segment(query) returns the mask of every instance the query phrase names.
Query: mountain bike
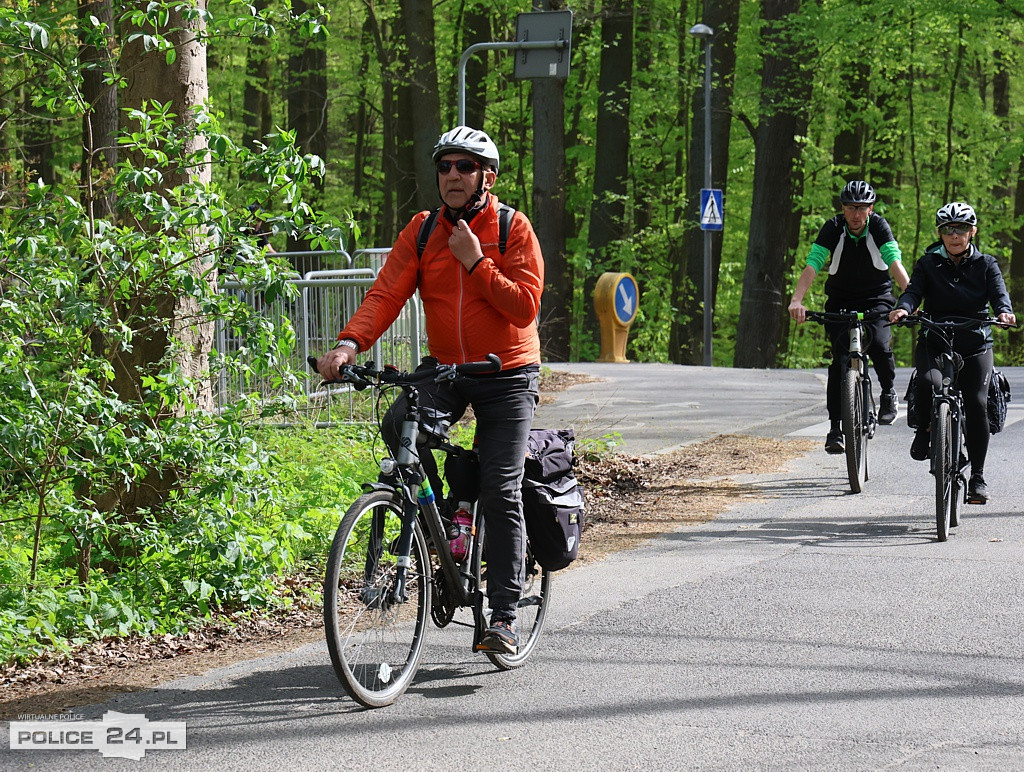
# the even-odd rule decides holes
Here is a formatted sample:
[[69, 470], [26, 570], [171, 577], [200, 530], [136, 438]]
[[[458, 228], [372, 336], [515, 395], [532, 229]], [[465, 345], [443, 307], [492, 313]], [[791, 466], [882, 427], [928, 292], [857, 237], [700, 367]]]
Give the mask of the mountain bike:
[[1004, 326], [995, 318], [974, 318], [960, 317], [937, 322], [921, 314], [904, 316], [897, 324], [903, 326], [922, 325], [938, 341], [941, 351], [934, 355], [935, 364], [941, 375], [941, 384], [933, 387], [932, 410], [930, 420], [930, 472], [935, 477], [935, 516], [938, 542], [946, 541], [951, 527], [958, 527], [961, 517], [961, 505], [967, 501], [967, 480], [964, 471], [970, 463], [964, 440], [965, 416], [958, 378], [964, 360], [953, 348], [954, 333], [958, 330], [974, 330], [993, 325]]
[[[395, 458], [381, 459], [378, 481], [364, 484], [364, 493], [350, 505], [338, 528], [328, 557], [324, 587], [324, 617], [327, 643], [335, 673], [348, 694], [366, 707], [390, 706], [411, 685], [420, 664], [429, 619], [440, 629], [452, 622], [473, 627], [473, 651], [485, 634], [486, 556], [484, 550], [484, 523], [475, 502], [470, 502], [471, 524], [462, 559], [455, 556], [449, 541], [456, 530], [440, 491], [434, 491], [420, 455], [434, 451], [475, 464], [476, 452], [450, 442], [450, 417], [421, 404], [418, 385], [430, 381], [450, 383], [465, 375], [500, 370], [500, 359], [490, 354], [489, 361], [422, 368], [409, 374], [388, 366], [378, 370], [373, 362], [341, 367], [338, 380], [359, 389], [373, 388], [379, 401], [386, 393], [400, 391], [407, 401], [401, 427], [400, 449]], [[498, 669], [509, 670], [524, 665], [540, 638], [550, 598], [552, 575], [536, 563], [527, 540], [523, 591], [516, 611], [520, 642], [516, 655], [485, 651], [487, 657]], [[472, 609], [473, 624], [454, 620], [459, 608]]]
[[868, 442], [874, 435], [877, 425], [876, 409], [870, 375], [869, 360], [863, 340], [866, 322], [887, 316], [888, 311], [870, 311], [866, 312], [850, 311], [822, 312], [808, 311], [805, 318], [822, 324], [837, 323], [847, 325], [849, 338], [846, 365], [842, 372], [841, 391], [841, 417], [848, 476], [852, 493], [860, 493], [869, 477], [868, 460]]

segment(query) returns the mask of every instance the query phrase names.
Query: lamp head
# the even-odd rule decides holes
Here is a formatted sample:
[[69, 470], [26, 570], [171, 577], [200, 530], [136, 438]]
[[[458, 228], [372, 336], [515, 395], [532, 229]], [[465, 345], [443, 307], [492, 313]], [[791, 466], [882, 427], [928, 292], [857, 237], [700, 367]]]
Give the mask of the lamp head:
[[689, 34], [692, 36], [704, 39], [712, 37], [714, 33], [713, 29], [702, 23], [690, 27]]

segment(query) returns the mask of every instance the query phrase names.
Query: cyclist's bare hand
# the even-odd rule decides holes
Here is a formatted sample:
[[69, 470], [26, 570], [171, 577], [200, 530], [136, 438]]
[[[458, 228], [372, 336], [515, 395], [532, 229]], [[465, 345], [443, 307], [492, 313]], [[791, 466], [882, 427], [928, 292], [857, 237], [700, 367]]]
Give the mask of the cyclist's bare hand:
[[1015, 314], [1009, 312], [1000, 313], [997, 317], [1000, 323], [1010, 326], [1016, 325], [1016, 319]]
[[340, 346], [324, 353], [321, 357], [317, 358], [317, 370], [321, 376], [326, 381], [338, 380], [340, 373], [340, 368], [345, 365], [354, 363], [356, 359], [356, 354], [355, 350], [346, 346]]
[[791, 318], [795, 320], [799, 324], [806, 322], [806, 314], [807, 310], [801, 301], [792, 300], [788, 308], [788, 312]]
[[483, 256], [482, 248], [478, 238], [463, 219], [454, 224], [452, 235], [449, 239], [449, 247], [456, 258], [467, 270], [471, 269]]
[[897, 323], [901, 319], [908, 316], [908, 312], [902, 308], [894, 308], [890, 313], [888, 318], [889, 318], [890, 323]]

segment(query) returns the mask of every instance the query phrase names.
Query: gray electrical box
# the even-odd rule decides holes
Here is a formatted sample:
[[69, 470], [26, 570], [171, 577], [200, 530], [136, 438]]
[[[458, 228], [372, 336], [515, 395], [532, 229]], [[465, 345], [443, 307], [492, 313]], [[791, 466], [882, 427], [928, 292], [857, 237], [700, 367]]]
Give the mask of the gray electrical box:
[[[515, 56], [514, 77], [518, 79], [551, 78], [568, 79], [571, 44], [572, 11], [561, 11], [521, 13], [517, 16], [516, 43], [527, 43], [530, 47], [517, 49]], [[546, 41], [550, 46], [542, 46]]]

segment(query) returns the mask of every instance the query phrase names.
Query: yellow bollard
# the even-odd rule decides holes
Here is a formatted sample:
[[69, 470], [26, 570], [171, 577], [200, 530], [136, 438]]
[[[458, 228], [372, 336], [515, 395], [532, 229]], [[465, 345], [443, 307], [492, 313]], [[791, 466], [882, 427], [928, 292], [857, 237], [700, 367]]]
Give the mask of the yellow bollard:
[[607, 272], [600, 276], [593, 293], [595, 311], [599, 320], [601, 333], [600, 354], [597, 361], [604, 362], [628, 362], [625, 351], [629, 329], [636, 315], [638, 307], [638, 287], [635, 279], [629, 273], [617, 273]]

